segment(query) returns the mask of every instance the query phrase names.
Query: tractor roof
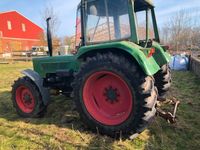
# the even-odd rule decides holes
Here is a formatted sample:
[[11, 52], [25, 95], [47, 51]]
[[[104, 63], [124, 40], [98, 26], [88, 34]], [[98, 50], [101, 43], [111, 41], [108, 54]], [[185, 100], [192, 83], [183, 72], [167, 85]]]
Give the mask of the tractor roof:
[[[103, 16], [107, 15], [105, 13], [104, 1], [100, 0], [99, 0], [98, 5], [94, 7], [95, 4], [97, 0], [84, 0], [88, 2], [89, 2], [88, 7], [88, 8], [92, 8], [87, 10], [88, 12], [86, 13], [90, 14], [94, 14], [98, 16]], [[116, 1], [114, 0], [108, 0], [108, 5], [113, 7], [113, 9], [109, 9], [108, 12], [108, 13], [110, 16], [114, 16], [117, 13], [121, 15], [125, 14], [127, 11], [127, 9], [120, 6], [123, 6], [124, 0], [118, 0], [116, 4]], [[136, 12], [144, 10], [146, 10], [146, 8], [149, 8], [154, 7], [152, 1], [153, 0], [135, 0], [135, 10]], [[82, 6], [81, 5], [81, 3], [80, 3], [78, 7]], [[117, 11], [112, 11], [115, 10], [116, 10], [117, 8]]]
[[135, 11], [140, 11], [144, 10], [149, 7], [154, 7], [153, 4], [152, 0], [135, 0]]

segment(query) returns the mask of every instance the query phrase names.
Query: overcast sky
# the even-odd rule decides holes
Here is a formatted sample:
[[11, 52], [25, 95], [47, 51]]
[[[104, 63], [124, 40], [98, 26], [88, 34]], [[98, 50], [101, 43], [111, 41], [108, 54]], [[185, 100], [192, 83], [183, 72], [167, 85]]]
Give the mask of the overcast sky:
[[[42, 19], [41, 17], [42, 11], [45, 7], [49, 5], [53, 6], [55, 11], [58, 15], [61, 24], [58, 30], [58, 35], [61, 36], [66, 36], [66, 35], [70, 36], [74, 34], [75, 30], [75, 24], [76, 12], [77, 6], [80, 1], [81, 0], [28, 0], [1, 0], [0, 3], [0, 12], [5, 11], [16, 10], [18, 11], [34, 22], [42, 27]], [[158, 24], [159, 28], [160, 27], [171, 17], [172, 17], [175, 12], [181, 10], [181, 9], [190, 10], [195, 10], [193, 9], [199, 10], [200, 8], [200, 0], [154, 0], [154, 3], [156, 7], [156, 12]]]

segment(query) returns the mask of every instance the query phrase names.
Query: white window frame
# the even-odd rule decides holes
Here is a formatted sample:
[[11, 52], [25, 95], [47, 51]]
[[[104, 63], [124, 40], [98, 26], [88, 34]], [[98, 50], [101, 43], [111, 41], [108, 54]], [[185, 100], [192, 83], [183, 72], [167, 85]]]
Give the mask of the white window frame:
[[8, 30], [12, 30], [12, 24], [10, 20], [7, 21]]
[[23, 22], [22, 24], [22, 31], [25, 32], [26, 32], [26, 26]]

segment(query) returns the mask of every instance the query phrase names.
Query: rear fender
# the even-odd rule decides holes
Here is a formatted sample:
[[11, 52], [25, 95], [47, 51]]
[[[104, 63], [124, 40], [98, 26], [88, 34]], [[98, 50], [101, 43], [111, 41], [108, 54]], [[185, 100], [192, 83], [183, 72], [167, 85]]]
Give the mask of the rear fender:
[[153, 56], [156, 61], [160, 67], [161, 67], [166, 64], [170, 62], [171, 58], [170, 54], [166, 52], [166, 51], [159, 43], [155, 42], [153, 42], [153, 46], [156, 50], [156, 52]]
[[35, 84], [38, 88], [42, 98], [42, 100], [44, 104], [44, 105], [48, 105], [49, 101], [50, 101], [50, 97], [49, 90], [43, 86], [43, 80], [38, 73], [30, 69], [28, 69], [21, 72], [21, 73], [25, 75], [31, 79]]
[[142, 51], [142, 48], [135, 44], [130, 42], [125, 41], [121, 41], [119, 42], [115, 42], [99, 44], [92, 45], [86, 46], [80, 48], [77, 55], [77, 59], [84, 57], [87, 54], [91, 52], [97, 53], [100, 52], [100, 53], [105, 50], [108, 52], [109, 52], [109, 49], [115, 49], [115, 53], [121, 54], [120, 53], [120, 51], [122, 51], [126, 53], [133, 58], [137, 62], [144, 72], [147, 75], [151, 76], [158, 72], [160, 69], [159, 65], [157, 63], [153, 57], [149, 58], [148, 59]]

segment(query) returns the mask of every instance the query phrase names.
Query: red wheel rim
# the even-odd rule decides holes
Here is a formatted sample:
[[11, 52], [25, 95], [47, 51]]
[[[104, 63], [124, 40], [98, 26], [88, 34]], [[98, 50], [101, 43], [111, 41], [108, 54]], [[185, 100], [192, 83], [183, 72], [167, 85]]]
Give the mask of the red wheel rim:
[[34, 110], [35, 104], [35, 100], [33, 96], [33, 95], [29, 89], [30, 88], [28, 88], [24, 86], [21, 86], [17, 88], [16, 93], [16, 100], [17, 104], [21, 111], [23, 111], [25, 113], [30, 113]]
[[83, 88], [83, 101], [87, 110], [92, 117], [99, 122], [105, 125], [119, 125], [123, 123], [123, 122], [127, 120], [131, 113], [133, 108], [133, 98], [131, 90], [126, 82], [118, 75], [112, 72], [108, 71], [101, 71], [95, 73], [88, 77]]

